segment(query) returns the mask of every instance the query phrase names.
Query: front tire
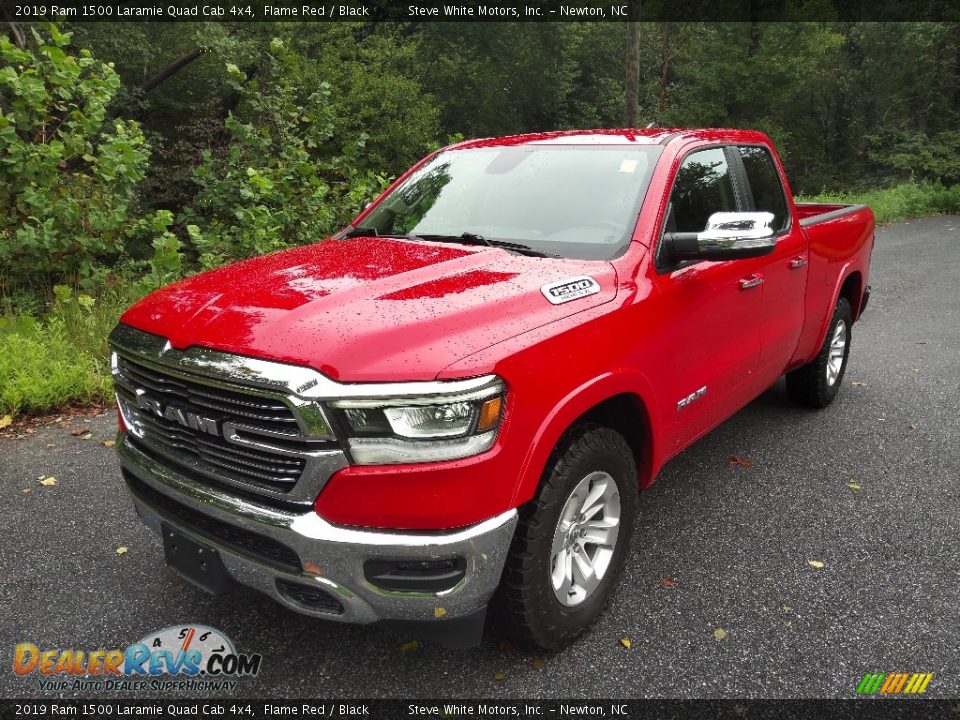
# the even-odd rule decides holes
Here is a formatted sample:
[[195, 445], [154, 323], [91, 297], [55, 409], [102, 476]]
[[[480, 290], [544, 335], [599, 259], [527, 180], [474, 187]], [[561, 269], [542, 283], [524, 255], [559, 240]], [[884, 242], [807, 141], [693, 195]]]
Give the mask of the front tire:
[[576, 637], [600, 615], [610, 599], [627, 554], [637, 510], [637, 472], [631, 448], [620, 434], [603, 425], [579, 425], [566, 433], [551, 456], [536, 498], [523, 508], [493, 609], [505, 631], [519, 640], [550, 650], [558, 649]]
[[824, 408], [832, 402], [838, 393], [847, 365], [850, 348], [852, 317], [851, 306], [846, 298], [839, 298], [829, 328], [820, 351], [813, 361], [787, 374], [786, 378], [787, 392], [792, 401], [800, 405], [817, 408]]

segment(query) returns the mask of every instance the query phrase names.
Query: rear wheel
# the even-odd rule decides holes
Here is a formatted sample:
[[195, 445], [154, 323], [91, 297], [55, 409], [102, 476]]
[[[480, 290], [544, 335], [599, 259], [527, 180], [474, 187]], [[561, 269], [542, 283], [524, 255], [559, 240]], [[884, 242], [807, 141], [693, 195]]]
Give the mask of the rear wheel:
[[850, 304], [846, 298], [839, 298], [826, 337], [818, 355], [809, 363], [787, 374], [786, 378], [788, 394], [795, 403], [811, 407], [822, 408], [830, 404], [836, 396], [845, 373], [850, 349], [852, 314]]
[[637, 506], [637, 473], [632, 452], [624, 438], [612, 429], [597, 425], [582, 425], [571, 430], [561, 440], [548, 463], [546, 474], [536, 498], [524, 508], [507, 561], [494, 610], [505, 630], [514, 637], [547, 649], [557, 649], [573, 639], [600, 615], [612, 594], [627, 553]]

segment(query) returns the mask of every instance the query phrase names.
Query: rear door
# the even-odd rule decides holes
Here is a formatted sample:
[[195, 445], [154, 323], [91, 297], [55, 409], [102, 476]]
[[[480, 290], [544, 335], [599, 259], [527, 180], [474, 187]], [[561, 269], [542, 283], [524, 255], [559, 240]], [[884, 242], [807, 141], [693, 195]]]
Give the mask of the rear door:
[[[763, 258], [714, 262], [704, 261], [671, 265], [659, 242], [655, 280], [661, 305], [657, 327], [662, 355], [657, 361], [660, 384], [657, 395], [663, 417], [673, 419], [670, 431], [672, 450], [682, 447], [730, 415], [756, 395], [756, 373], [760, 351], [758, 324], [761, 307]], [[663, 232], [702, 232], [710, 215], [716, 212], [745, 210], [746, 198], [737, 173], [737, 158], [732, 147], [715, 147], [693, 150], [682, 160], [672, 187]]]
[[763, 259], [763, 272], [762, 306], [759, 323], [760, 335], [760, 356], [758, 375], [766, 385], [774, 382], [782, 373], [797, 347], [804, 321], [804, 297], [808, 267], [808, 250], [806, 240], [798, 222], [794, 222], [789, 213], [789, 206], [779, 172], [769, 149], [761, 145], [742, 145], [737, 148], [749, 209], [774, 213], [777, 238], [775, 250]]

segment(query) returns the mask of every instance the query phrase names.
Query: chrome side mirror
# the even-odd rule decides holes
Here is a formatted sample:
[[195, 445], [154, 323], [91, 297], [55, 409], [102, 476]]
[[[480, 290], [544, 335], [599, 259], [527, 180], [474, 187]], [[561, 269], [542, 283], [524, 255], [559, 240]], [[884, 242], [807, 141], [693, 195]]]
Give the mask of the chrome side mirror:
[[674, 233], [665, 235], [664, 240], [671, 257], [674, 261], [691, 260], [728, 260], [763, 256], [773, 251], [776, 243], [775, 232], [772, 226], [775, 216], [768, 212], [718, 212], [709, 217], [705, 231], [698, 233]]

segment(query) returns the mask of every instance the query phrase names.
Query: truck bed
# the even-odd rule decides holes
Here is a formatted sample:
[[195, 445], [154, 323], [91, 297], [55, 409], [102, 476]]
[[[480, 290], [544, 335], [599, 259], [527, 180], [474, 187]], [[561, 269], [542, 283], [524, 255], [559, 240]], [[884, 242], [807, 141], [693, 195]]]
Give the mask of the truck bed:
[[[860, 298], [866, 283], [874, 232], [874, 215], [866, 205], [855, 205], [808, 203], [795, 203], [796, 217], [808, 240], [809, 254], [809, 266], [805, 304], [805, 320], [800, 340], [793, 361], [794, 365], [809, 361], [816, 353], [822, 341], [837, 295], [841, 291], [840, 278], [845, 277], [857, 284], [854, 296]], [[851, 307], [854, 319], [858, 317], [861, 307]], [[833, 292], [823, 292], [827, 287]]]
[[832, 219], [849, 213], [853, 213], [865, 207], [864, 205], [854, 205], [823, 203], [798, 203], [795, 204], [797, 218], [801, 226], [805, 227]]

